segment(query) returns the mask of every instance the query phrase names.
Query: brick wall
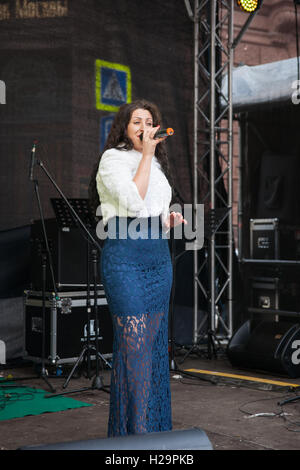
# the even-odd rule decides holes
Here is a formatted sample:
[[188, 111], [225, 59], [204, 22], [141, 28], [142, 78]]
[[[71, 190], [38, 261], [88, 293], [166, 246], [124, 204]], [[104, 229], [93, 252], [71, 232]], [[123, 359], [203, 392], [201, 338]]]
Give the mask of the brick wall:
[[[295, 9], [293, 0], [264, 0], [263, 5], [248, 28], [235, 50], [234, 61], [234, 66], [243, 65], [247, 65], [252, 66], [291, 58], [297, 56], [296, 41], [296, 30]], [[233, 145], [233, 150], [234, 154], [233, 163], [233, 198], [234, 202], [233, 209], [234, 236], [237, 240], [237, 213], [238, 191], [238, 167], [237, 167], [239, 147], [238, 125], [237, 121], [234, 122]], [[234, 37], [236, 37], [247, 18], [248, 14], [243, 12], [236, 5], [234, 13]], [[300, 29], [300, 9], [298, 6], [298, 23]]]

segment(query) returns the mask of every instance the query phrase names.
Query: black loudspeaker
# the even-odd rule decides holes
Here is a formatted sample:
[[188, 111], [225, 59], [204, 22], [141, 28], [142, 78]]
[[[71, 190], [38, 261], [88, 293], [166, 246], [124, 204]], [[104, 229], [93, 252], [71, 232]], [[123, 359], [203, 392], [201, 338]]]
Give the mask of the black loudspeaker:
[[300, 160], [297, 156], [287, 155], [276, 155], [266, 151], [262, 156], [261, 161], [258, 197], [258, 204], [256, 218], [279, 218], [280, 222], [292, 225], [298, 225], [300, 221], [299, 203], [300, 199], [300, 187], [298, 181], [298, 177], [300, 169]]
[[24, 289], [28, 287], [29, 281], [30, 271], [29, 267], [30, 263], [30, 226], [26, 226], [0, 232], [0, 245], [1, 259], [0, 282], [0, 298], [6, 299], [10, 297], [19, 297], [23, 295]]
[[18, 449], [20, 450], [118, 450], [181, 450], [214, 450], [205, 432], [197, 428], [192, 429], [170, 431], [117, 437], [104, 439], [95, 439], [84, 441], [77, 441], [35, 446], [27, 446]]
[[294, 378], [300, 377], [300, 324], [282, 321], [277, 322], [269, 320], [256, 323], [252, 320], [248, 320], [238, 329], [231, 339], [228, 345], [227, 352], [228, 357], [232, 365], [236, 367], [243, 368], [261, 370], [282, 374]]
[[[87, 244], [86, 237], [78, 227], [59, 227], [56, 219], [46, 219], [45, 225], [48, 241], [53, 263], [54, 278], [58, 289], [65, 289], [71, 286], [85, 286], [87, 278]], [[36, 291], [42, 289], [42, 261], [41, 254], [45, 244], [43, 234], [41, 221], [39, 220], [32, 225], [30, 241], [31, 249], [30, 277], [31, 289]], [[52, 279], [50, 273], [49, 264], [47, 264], [46, 279], [46, 290], [53, 290]], [[90, 262], [89, 273], [91, 283], [93, 283], [93, 275], [92, 262]], [[96, 234], [92, 233], [93, 237]]]

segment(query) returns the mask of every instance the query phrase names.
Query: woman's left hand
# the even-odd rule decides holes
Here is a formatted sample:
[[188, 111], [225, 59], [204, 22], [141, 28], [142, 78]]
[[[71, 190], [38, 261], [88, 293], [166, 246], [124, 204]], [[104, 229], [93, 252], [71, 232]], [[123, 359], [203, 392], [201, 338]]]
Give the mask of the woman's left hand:
[[171, 212], [168, 220], [165, 224], [168, 229], [176, 226], [183, 223], [186, 224], [188, 223], [183, 217], [181, 213], [177, 212]]

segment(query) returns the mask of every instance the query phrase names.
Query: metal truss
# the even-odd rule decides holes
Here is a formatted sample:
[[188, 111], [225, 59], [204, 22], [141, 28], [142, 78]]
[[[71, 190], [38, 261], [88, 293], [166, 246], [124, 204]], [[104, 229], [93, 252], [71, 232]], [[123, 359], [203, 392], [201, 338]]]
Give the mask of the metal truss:
[[[232, 100], [233, 36], [233, 14], [234, 4], [233, 0], [194, 0], [193, 10], [189, 0], [185, 0], [187, 11], [194, 24], [194, 146], [193, 150], [194, 166], [193, 206], [195, 211], [198, 204], [203, 204], [210, 209], [205, 221], [206, 240], [205, 245], [205, 261], [199, 266], [198, 250], [194, 250], [194, 317], [193, 340], [195, 346], [199, 340], [198, 297], [200, 288], [208, 303], [208, 331], [212, 339], [227, 341], [232, 335], [233, 248], [233, 231], [232, 208], [233, 183], [232, 172], [233, 145], [232, 138], [233, 123]], [[226, 97], [221, 91], [221, 79], [225, 73], [228, 77], [228, 89]], [[208, 274], [208, 282], [206, 286], [199, 279], [204, 268]]]

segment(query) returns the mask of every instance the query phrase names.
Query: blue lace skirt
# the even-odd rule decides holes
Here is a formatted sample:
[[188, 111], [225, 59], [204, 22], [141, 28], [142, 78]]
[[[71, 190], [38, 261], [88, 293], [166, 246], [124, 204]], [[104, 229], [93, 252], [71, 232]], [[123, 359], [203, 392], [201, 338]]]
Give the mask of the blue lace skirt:
[[168, 343], [168, 314], [170, 294], [172, 283], [172, 267], [168, 242], [162, 230], [160, 217], [154, 217], [139, 219], [115, 217], [108, 221], [108, 235], [103, 246], [100, 265], [101, 277], [113, 322], [114, 334], [109, 421], [108, 426], [108, 437], [115, 436], [172, 430], [169, 374]]

